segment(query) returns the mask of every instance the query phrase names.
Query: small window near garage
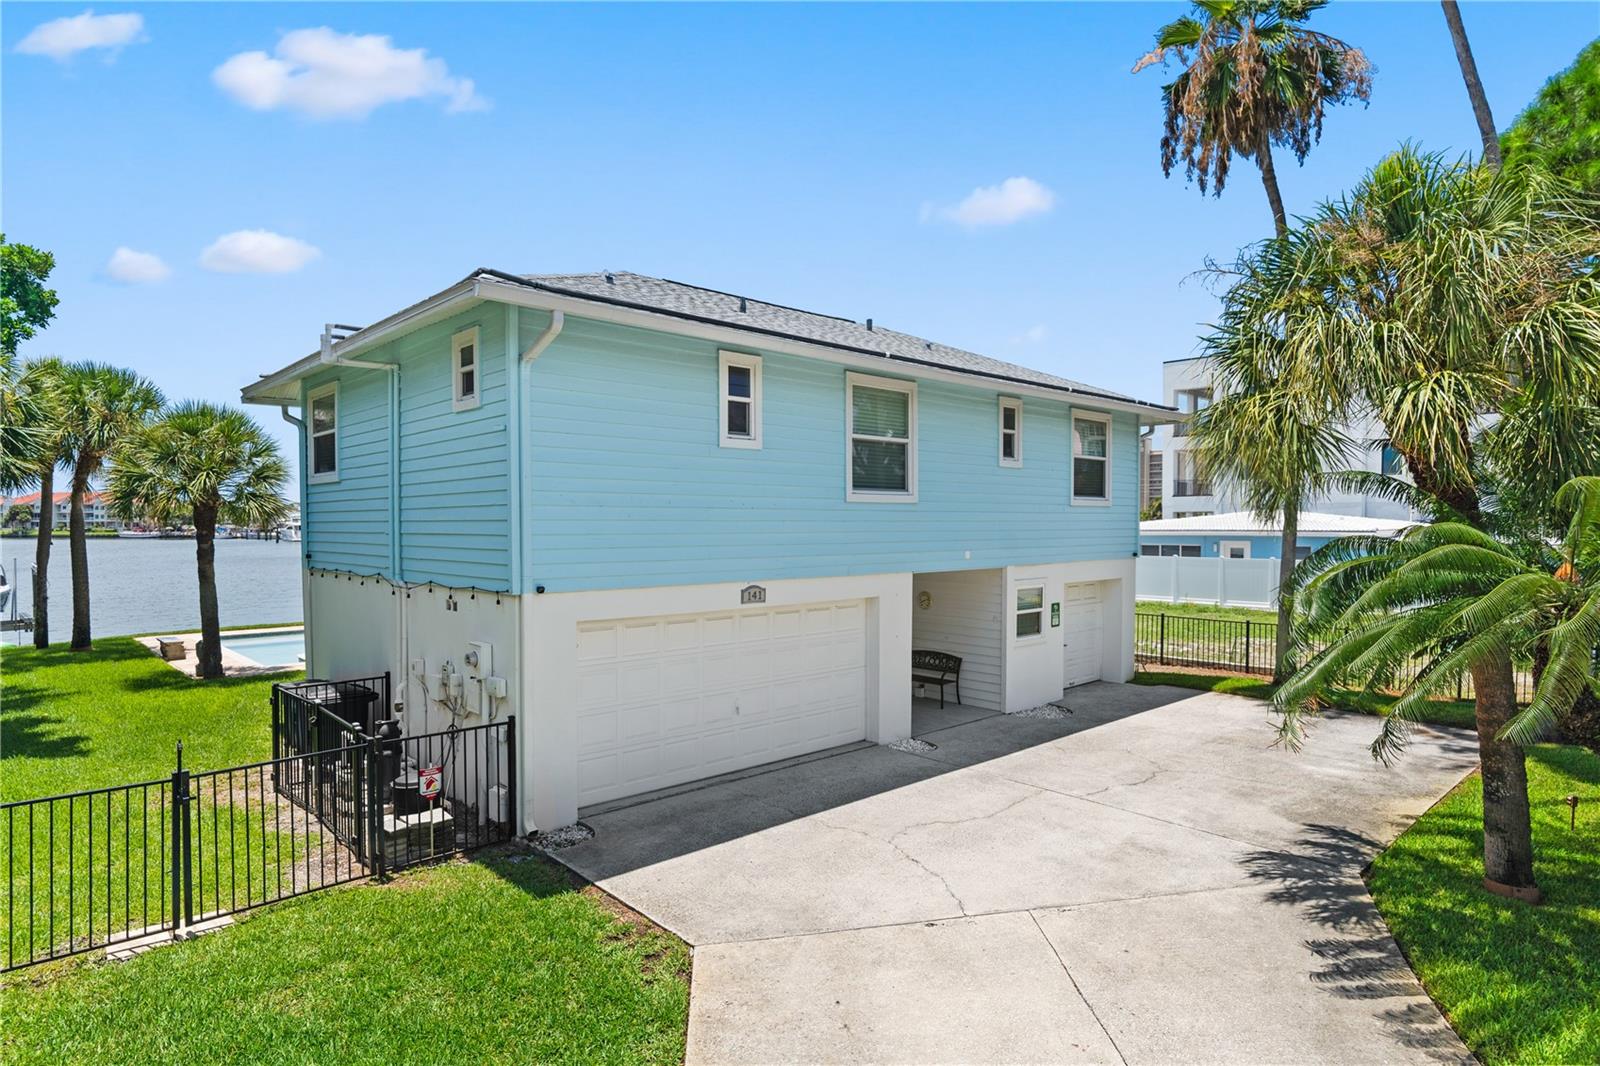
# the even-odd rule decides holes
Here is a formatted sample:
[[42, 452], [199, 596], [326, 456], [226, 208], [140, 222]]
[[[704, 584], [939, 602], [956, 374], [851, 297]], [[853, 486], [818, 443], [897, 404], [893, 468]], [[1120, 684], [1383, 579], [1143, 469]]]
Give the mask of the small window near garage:
[[453, 409], [459, 411], [474, 408], [479, 405], [480, 375], [480, 359], [479, 330], [475, 327], [455, 334], [452, 338], [452, 360], [454, 387], [453, 398]]
[[1142, 556], [1159, 556], [1161, 553], [1159, 545], [1149, 544], [1147, 545], [1142, 545], [1140, 550]]
[[1160, 555], [1164, 557], [1202, 557], [1201, 544], [1164, 544], [1158, 546]]
[[1250, 559], [1250, 544], [1246, 541], [1223, 541], [1220, 545], [1220, 553], [1224, 558], [1233, 559]]
[[1295, 549], [1295, 558], [1296, 562], [1303, 561], [1308, 558], [1312, 550], [1309, 546], [1297, 545]]
[[753, 355], [724, 351], [719, 354], [719, 442], [722, 447], [739, 448], [761, 448], [761, 358]]
[[1109, 463], [1111, 427], [1109, 418], [1083, 414], [1074, 414], [1072, 422], [1073, 456], [1072, 483], [1072, 502], [1092, 504], [1110, 502]]
[[1024, 586], [1017, 589], [1016, 598], [1015, 634], [1018, 641], [1042, 636], [1043, 630], [1044, 586]]
[[860, 502], [916, 502], [916, 387], [914, 383], [851, 373], [847, 375], [848, 500]]
[[306, 396], [309, 409], [308, 427], [310, 460], [310, 470], [308, 481], [314, 483], [338, 480], [337, 418], [338, 398], [337, 382], [312, 391]]
[[1022, 403], [1020, 399], [1002, 397], [999, 401], [999, 462], [1001, 466], [1018, 467], [1022, 466]]

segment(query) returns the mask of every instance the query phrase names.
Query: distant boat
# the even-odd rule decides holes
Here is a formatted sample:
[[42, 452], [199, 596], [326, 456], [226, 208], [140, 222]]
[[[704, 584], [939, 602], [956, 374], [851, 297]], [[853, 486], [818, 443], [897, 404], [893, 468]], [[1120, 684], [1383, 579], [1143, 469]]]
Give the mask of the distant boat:
[[302, 534], [300, 522], [293, 522], [280, 527], [277, 531], [280, 540], [285, 541], [298, 542], [302, 540]]
[[160, 531], [152, 530], [138, 530], [124, 529], [117, 532], [118, 538], [147, 539], [159, 538], [161, 535]]
[[0, 611], [4, 610], [8, 604], [12, 593], [12, 589], [7, 575], [3, 566], [0, 566]]

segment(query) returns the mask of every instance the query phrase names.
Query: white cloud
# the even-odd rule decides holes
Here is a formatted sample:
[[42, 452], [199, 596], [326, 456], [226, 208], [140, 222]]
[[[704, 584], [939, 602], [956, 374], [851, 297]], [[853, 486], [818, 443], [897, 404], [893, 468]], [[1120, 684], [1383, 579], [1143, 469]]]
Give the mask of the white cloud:
[[361, 119], [383, 104], [431, 97], [442, 98], [449, 113], [487, 109], [489, 102], [477, 94], [471, 79], [452, 76], [443, 60], [429, 57], [425, 49], [396, 49], [388, 36], [344, 34], [322, 27], [289, 31], [281, 37], [272, 56], [263, 51], [239, 52], [214, 69], [213, 83], [244, 106], [262, 111], [286, 108], [319, 119]]
[[1009, 177], [997, 185], [978, 187], [957, 204], [941, 206], [929, 204], [922, 209], [922, 221], [939, 220], [949, 221], [970, 228], [1012, 224], [1033, 215], [1048, 213], [1055, 205], [1055, 194], [1048, 188], [1029, 177]]
[[200, 258], [200, 265], [208, 270], [224, 273], [285, 273], [297, 270], [322, 254], [318, 249], [303, 241], [264, 230], [242, 230], [223, 235], [205, 249]]
[[1048, 328], [1042, 324], [1037, 324], [1011, 339], [1016, 344], [1035, 344], [1043, 342], [1049, 335]]
[[141, 15], [134, 13], [95, 15], [91, 9], [79, 15], [56, 19], [37, 26], [15, 46], [18, 53], [44, 55], [64, 62], [80, 51], [91, 49], [106, 49], [114, 53], [122, 47], [143, 39], [143, 20]]
[[117, 248], [106, 265], [105, 272], [112, 280], [128, 285], [148, 284], [163, 281], [171, 274], [170, 268], [155, 254], [138, 251], [122, 246]]

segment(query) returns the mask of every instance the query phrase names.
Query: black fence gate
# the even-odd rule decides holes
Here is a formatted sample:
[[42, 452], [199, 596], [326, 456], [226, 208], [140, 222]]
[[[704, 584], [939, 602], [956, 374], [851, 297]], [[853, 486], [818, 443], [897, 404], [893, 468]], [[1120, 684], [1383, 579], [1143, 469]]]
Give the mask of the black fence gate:
[[507, 840], [513, 836], [516, 806], [515, 718], [407, 736], [391, 718], [387, 675], [347, 682], [311, 682], [273, 686], [273, 758], [243, 766], [197, 771], [185, 767], [181, 743], [170, 778], [0, 804], [0, 845], [5, 869], [0, 972], [103, 948], [115, 948], [231, 914]]

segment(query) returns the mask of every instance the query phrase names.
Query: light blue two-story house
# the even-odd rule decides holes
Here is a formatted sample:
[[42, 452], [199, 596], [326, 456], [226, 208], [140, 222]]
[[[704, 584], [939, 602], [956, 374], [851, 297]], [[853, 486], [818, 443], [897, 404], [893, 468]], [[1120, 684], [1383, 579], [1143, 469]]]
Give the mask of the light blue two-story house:
[[1016, 711], [1060, 698], [1064, 686], [1131, 676], [1140, 425], [1170, 420], [1171, 409], [864, 323], [631, 273], [525, 276], [483, 270], [366, 328], [328, 327], [318, 351], [245, 387], [245, 402], [278, 406], [300, 428], [308, 673], [334, 679], [391, 670], [408, 732], [437, 727], [448, 705], [459, 720], [517, 714], [522, 830], [570, 824], [581, 807], [853, 742], [894, 742], [913, 733], [913, 710], [939, 706], [912, 681], [913, 649], [959, 655], [961, 706]]

